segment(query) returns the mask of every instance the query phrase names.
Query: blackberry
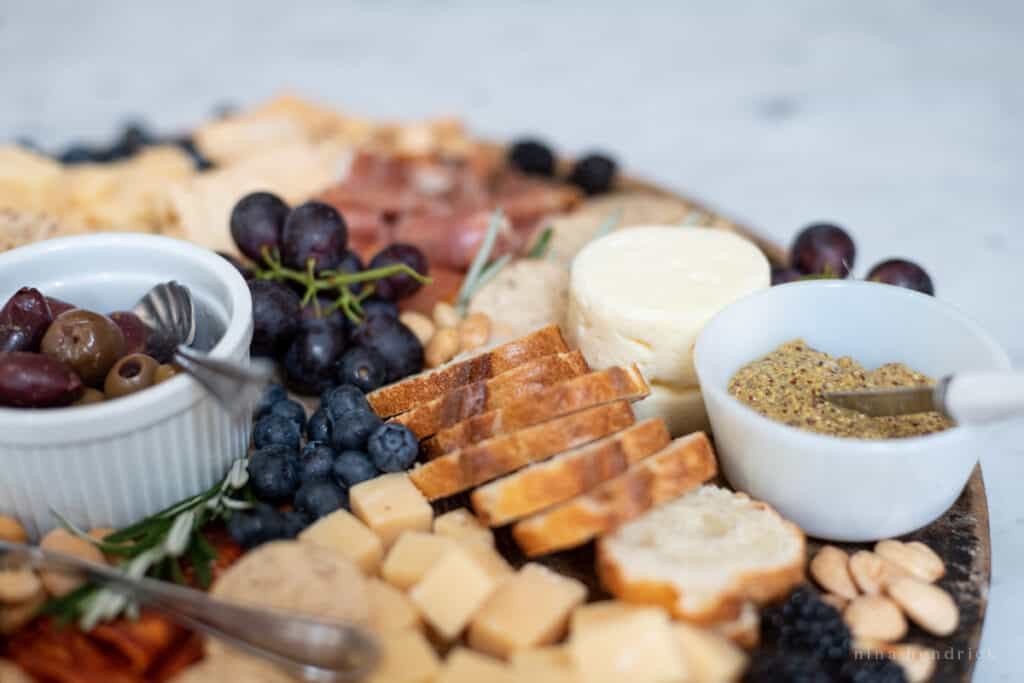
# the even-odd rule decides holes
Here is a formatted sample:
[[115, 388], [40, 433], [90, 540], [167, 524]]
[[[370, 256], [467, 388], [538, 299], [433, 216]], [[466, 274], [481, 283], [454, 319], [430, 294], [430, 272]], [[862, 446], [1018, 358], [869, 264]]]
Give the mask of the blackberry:
[[907, 679], [901, 665], [883, 655], [871, 656], [866, 655], [848, 660], [841, 668], [839, 678], [842, 683], [907, 683]]
[[808, 654], [777, 653], [770, 655], [762, 655], [755, 657], [751, 666], [743, 679], [744, 683], [833, 683], [833, 678], [822, 666], [819, 660]]
[[776, 635], [780, 649], [790, 653], [794, 650], [806, 652], [818, 657], [827, 663], [838, 663], [848, 658], [851, 651], [851, 634], [839, 611], [824, 602], [809, 588], [801, 587], [794, 591], [783, 604], [768, 611], [766, 620], [769, 632]]

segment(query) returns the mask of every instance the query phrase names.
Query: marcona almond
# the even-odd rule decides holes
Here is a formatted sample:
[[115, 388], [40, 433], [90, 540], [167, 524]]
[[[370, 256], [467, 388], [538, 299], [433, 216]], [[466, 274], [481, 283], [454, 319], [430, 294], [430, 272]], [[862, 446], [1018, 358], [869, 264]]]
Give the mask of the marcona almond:
[[7, 515], [0, 515], [0, 540], [15, 543], [19, 543], [23, 544], [27, 542], [27, 533], [22, 524], [12, 517]]
[[0, 603], [7, 605], [17, 605], [25, 602], [42, 590], [42, 584], [35, 572], [27, 568], [0, 570]]
[[849, 563], [849, 571], [854, 581], [860, 590], [867, 594], [878, 594], [893, 580], [910, 576], [908, 572], [898, 565], [870, 551], [862, 550], [851, 555]]
[[19, 630], [33, 619], [40, 608], [46, 603], [47, 595], [44, 590], [40, 590], [29, 599], [17, 605], [3, 607], [0, 611], [0, 635], [9, 635]]
[[848, 568], [848, 555], [842, 550], [837, 547], [829, 545], [822, 547], [810, 562], [810, 573], [820, 586], [831, 592], [850, 600], [857, 597], [859, 593], [851, 578]]
[[944, 576], [945, 568], [941, 558], [925, 545], [920, 543], [905, 543], [891, 539], [876, 542], [875, 553], [899, 566], [915, 577], [928, 582], [933, 582]]
[[455, 308], [449, 303], [441, 301], [435, 304], [433, 311], [433, 319], [436, 326], [440, 328], [451, 327], [457, 327], [461, 319]]
[[433, 321], [423, 314], [413, 311], [407, 311], [400, 314], [399, 319], [403, 324], [411, 330], [421, 343], [425, 347], [434, 335], [436, 327]]
[[[101, 551], [88, 541], [78, 537], [64, 529], [60, 528], [53, 530], [44, 536], [40, 543], [42, 548], [70, 555], [85, 560], [103, 564], [105, 559]], [[56, 572], [41, 572], [42, 582], [48, 593], [55, 597], [60, 597], [78, 588], [85, 581], [82, 577], [71, 574]]]
[[821, 594], [821, 599], [823, 602], [832, 606], [836, 609], [841, 612], [845, 609], [849, 601], [848, 599], [833, 593]]
[[899, 664], [903, 670], [908, 683], [924, 683], [930, 679], [934, 672], [936, 665], [937, 653], [929, 648], [909, 643], [896, 644], [864, 639], [856, 639], [853, 643], [853, 647], [860, 658], [875, 657], [885, 657]]
[[460, 340], [460, 351], [468, 351], [473, 350], [485, 345], [489, 340], [491, 333], [491, 320], [486, 314], [480, 313], [475, 313], [468, 316], [459, 324], [458, 329]]
[[459, 333], [454, 327], [446, 327], [438, 330], [425, 348], [424, 357], [428, 367], [439, 367], [454, 357], [459, 352]]
[[854, 637], [889, 642], [899, 640], [905, 636], [908, 628], [907, 621], [897, 605], [889, 599], [880, 595], [862, 595], [851, 601], [844, 611], [844, 618]]
[[909, 618], [928, 632], [938, 636], [948, 636], [956, 630], [959, 620], [958, 608], [949, 593], [939, 587], [914, 578], [903, 578], [892, 582], [887, 588], [888, 595], [902, 608]]

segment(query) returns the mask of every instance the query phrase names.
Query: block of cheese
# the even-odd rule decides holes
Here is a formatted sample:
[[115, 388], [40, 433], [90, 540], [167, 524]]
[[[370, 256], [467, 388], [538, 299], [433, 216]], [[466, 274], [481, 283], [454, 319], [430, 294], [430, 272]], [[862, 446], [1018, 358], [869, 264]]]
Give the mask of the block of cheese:
[[698, 683], [727, 683], [739, 680], [746, 668], [747, 656], [739, 647], [726, 638], [716, 633], [683, 623], [675, 623], [672, 627], [677, 639], [688, 674], [688, 680]]
[[520, 681], [532, 683], [586, 683], [579, 680], [574, 669], [568, 648], [565, 644], [525, 650], [513, 653], [509, 661], [510, 665], [517, 675]]
[[355, 562], [366, 575], [375, 575], [380, 567], [383, 554], [383, 546], [379, 536], [352, 514], [342, 508], [325, 516], [300, 533], [299, 540], [312, 543], [334, 549]]
[[498, 563], [485, 554], [482, 546], [473, 547], [456, 543], [442, 555], [410, 591], [410, 597], [424, 618], [442, 638], [450, 641], [456, 639], [475, 614], [508, 576]]
[[349, 490], [351, 508], [355, 515], [380, 537], [385, 549], [389, 548], [402, 532], [408, 530], [430, 531], [433, 519], [432, 507], [405, 473], [392, 473], [382, 475], [370, 480], [361, 482]]
[[404, 590], [416, 584], [449, 547], [456, 543], [453, 539], [421, 531], [405, 531], [398, 538], [389, 551], [381, 569], [381, 575], [390, 584]]
[[637, 420], [659, 418], [664, 421], [672, 438], [699, 431], [709, 431], [710, 427], [701, 391], [697, 388], [679, 389], [652, 381], [649, 395], [633, 405]]
[[569, 645], [574, 666], [581, 680], [590, 683], [657, 683], [687, 680], [687, 671], [679, 645], [679, 641], [666, 614], [643, 609], [572, 634]]
[[371, 612], [370, 623], [373, 630], [378, 633], [386, 633], [416, 627], [420, 624], [419, 614], [415, 606], [404, 592], [380, 579], [371, 578], [367, 585]]
[[670, 226], [646, 226], [613, 233], [591, 242], [577, 255], [572, 266], [566, 333], [595, 370], [635, 362], [648, 380], [680, 387], [696, 387], [698, 383], [691, 356], [697, 335], [712, 316], [733, 301], [770, 285], [770, 266], [764, 254], [751, 242], [726, 231]]
[[433, 647], [418, 629], [407, 629], [386, 633], [379, 639], [382, 652], [381, 660], [377, 668], [365, 683], [433, 683], [440, 667], [440, 660]]
[[598, 601], [581, 605], [574, 609], [570, 618], [569, 630], [572, 635], [596, 626], [598, 627], [638, 612], [651, 611], [667, 615], [667, 611], [660, 607], [611, 599]]
[[498, 660], [462, 647], [457, 647], [449, 654], [441, 670], [436, 674], [435, 683], [517, 683], [519, 679], [511, 669]]
[[540, 564], [528, 563], [498, 588], [471, 620], [467, 640], [474, 649], [496, 656], [506, 658], [515, 652], [554, 642], [564, 634], [570, 613], [586, 599], [587, 589], [580, 581], [557, 573]]
[[451, 538], [457, 541], [481, 542], [493, 548], [495, 540], [493, 533], [482, 521], [466, 508], [457, 508], [435, 518], [433, 528], [435, 534]]

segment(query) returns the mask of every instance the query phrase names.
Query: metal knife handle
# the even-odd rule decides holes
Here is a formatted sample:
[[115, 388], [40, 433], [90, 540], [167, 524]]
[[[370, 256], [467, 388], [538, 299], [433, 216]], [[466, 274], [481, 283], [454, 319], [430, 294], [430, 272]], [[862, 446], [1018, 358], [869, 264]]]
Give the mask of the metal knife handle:
[[943, 380], [936, 388], [936, 404], [943, 407], [945, 413], [959, 424], [983, 424], [1016, 417], [1024, 417], [1024, 372], [977, 372], [957, 374]]

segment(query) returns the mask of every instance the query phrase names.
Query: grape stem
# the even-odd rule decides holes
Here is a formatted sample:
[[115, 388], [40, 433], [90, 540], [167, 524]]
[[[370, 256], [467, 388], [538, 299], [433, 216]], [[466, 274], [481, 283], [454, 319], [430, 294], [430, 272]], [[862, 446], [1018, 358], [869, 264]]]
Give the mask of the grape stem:
[[[324, 317], [339, 309], [354, 324], [360, 323], [364, 314], [362, 303], [376, 291], [373, 283], [381, 279], [400, 274], [406, 274], [422, 284], [429, 284], [432, 280], [403, 263], [352, 273], [324, 270], [317, 275], [315, 258], [308, 259], [305, 272], [283, 266], [279, 252], [264, 246], [262, 253], [265, 267], [255, 269], [255, 278], [276, 281], [290, 281], [304, 286], [304, 292], [301, 302], [303, 306], [313, 303], [317, 317]], [[319, 292], [334, 293], [335, 298], [324, 313], [321, 308], [318, 296]], [[349, 284], [370, 283], [357, 294], [352, 292]]]

